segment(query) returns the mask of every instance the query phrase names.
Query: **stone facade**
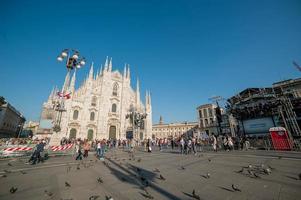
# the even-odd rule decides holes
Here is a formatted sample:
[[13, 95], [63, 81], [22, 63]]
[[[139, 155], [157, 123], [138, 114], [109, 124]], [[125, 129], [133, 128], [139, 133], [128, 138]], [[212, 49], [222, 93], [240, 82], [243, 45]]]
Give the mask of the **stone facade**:
[[[63, 87], [63, 94], [71, 93], [70, 99], [64, 100], [64, 106], [66, 111], [62, 113], [61, 124], [61, 131], [57, 133], [53, 132], [52, 137], [59, 139], [63, 137], [72, 138], [91, 139], [106, 139], [110, 138], [125, 139], [127, 134], [125, 134], [133, 131], [132, 123], [126, 117], [131, 108], [138, 112], [147, 114], [144, 124], [139, 135], [143, 135], [143, 139], [151, 137], [152, 125], [152, 112], [150, 92], [146, 92], [146, 100], [145, 105], [141, 102], [140, 97], [139, 81], [137, 81], [136, 90], [133, 90], [131, 86], [130, 69], [127, 64], [124, 68], [123, 76], [119, 71], [112, 71], [112, 60], [107, 58], [103, 69], [101, 66], [101, 70], [94, 75], [92, 62], [89, 74], [78, 89], [75, 89], [76, 71], [73, 74], [70, 81], [70, 72], [67, 73]], [[53, 104], [58, 98], [57, 94], [59, 91], [55, 88], [51, 93], [47, 101], [43, 105], [42, 117], [51, 117], [54, 121], [57, 117], [57, 112], [53, 112]]]
[[3, 102], [3, 105], [1, 102], [0, 109], [0, 138], [5, 137], [5, 138], [18, 137], [26, 120], [24, 116], [8, 102]]
[[197, 132], [198, 122], [193, 122], [173, 123], [168, 123], [170, 124], [163, 123], [163, 119], [161, 116], [160, 119], [159, 124], [154, 124], [152, 128], [152, 134], [153, 132], [152, 138], [176, 138], [186, 134], [190, 136], [195, 135]]

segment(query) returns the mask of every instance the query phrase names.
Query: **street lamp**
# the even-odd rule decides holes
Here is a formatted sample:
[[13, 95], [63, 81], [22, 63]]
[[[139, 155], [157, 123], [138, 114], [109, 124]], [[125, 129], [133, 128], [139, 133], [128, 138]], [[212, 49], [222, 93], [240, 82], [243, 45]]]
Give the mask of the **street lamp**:
[[78, 50], [70, 49], [64, 49], [59, 55], [57, 58], [58, 61], [61, 62], [65, 59], [66, 59], [66, 66], [68, 70], [68, 72], [74, 69], [79, 68], [80, 68], [85, 65], [85, 58], [80, 56], [80, 54]]
[[137, 111], [133, 108], [131, 108], [129, 113], [126, 115], [126, 119], [130, 119], [130, 123], [132, 124], [133, 132], [133, 136], [137, 141], [137, 143], [140, 139], [139, 134], [140, 136], [140, 129], [143, 124], [143, 120], [146, 119], [147, 114], [145, 113], [141, 113]]
[[[57, 60], [60, 62], [66, 60], [66, 61], [67, 74], [70, 74], [72, 70], [80, 69], [82, 67], [86, 64], [86, 61], [84, 57], [80, 56], [80, 54], [78, 50], [70, 49], [65, 49], [58, 55]], [[62, 116], [62, 113], [66, 111], [64, 107], [64, 100], [70, 98], [70, 93], [67, 93], [66, 88], [63, 87], [61, 92], [58, 92], [59, 99], [55, 101], [51, 102], [53, 103], [53, 107], [57, 113], [55, 124], [53, 128], [54, 132], [59, 132], [61, 129], [60, 125]]]

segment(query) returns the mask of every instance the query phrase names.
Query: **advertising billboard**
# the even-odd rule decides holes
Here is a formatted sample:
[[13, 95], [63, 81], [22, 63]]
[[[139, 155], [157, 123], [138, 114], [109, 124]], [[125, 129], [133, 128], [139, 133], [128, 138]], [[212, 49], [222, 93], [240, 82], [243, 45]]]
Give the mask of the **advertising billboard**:
[[269, 133], [269, 130], [270, 128], [275, 126], [273, 121], [271, 117], [267, 117], [265, 118], [261, 118], [245, 120], [244, 119], [243, 123], [245, 134], [265, 134]]

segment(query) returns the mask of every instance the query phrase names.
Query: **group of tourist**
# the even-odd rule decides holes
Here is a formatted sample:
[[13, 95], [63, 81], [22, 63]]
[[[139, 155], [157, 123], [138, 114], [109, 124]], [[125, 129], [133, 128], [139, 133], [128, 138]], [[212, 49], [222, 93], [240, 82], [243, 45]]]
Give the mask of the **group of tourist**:
[[181, 154], [195, 154], [199, 151], [210, 150], [216, 151], [220, 150], [231, 151], [235, 149], [240, 150], [238, 149], [243, 149], [247, 150], [251, 145], [246, 137], [242, 138], [235, 138], [228, 135], [222, 136], [218, 136], [212, 135], [211, 137], [199, 138], [191, 136], [192, 137], [184, 136], [184, 135], [180, 137], [170, 138], [157, 138], [152, 140], [148, 139], [143, 141], [142, 144], [144, 144], [145, 150], [150, 152], [152, 146], [158, 147], [160, 151], [163, 151], [164, 149], [171, 148], [171, 149], [178, 148]]
[[[107, 139], [97, 139], [93, 140], [81, 139], [74, 139], [62, 138], [60, 145], [74, 144], [74, 149], [73, 156], [75, 160], [81, 160], [88, 157], [91, 150], [95, 150], [95, 154], [99, 159], [103, 160], [105, 153], [108, 149], [117, 148], [127, 149], [131, 151], [133, 148], [133, 146], [140, 145], [145, 147], [145, 151], [152, 152], [152, 147], [158, 147], [160, 152], [169, 148], [173, 149], [177, 148], [181, 154], [195, 154], [199, 151], [204, 151], [206, 146], [208, 151], [210, 146], [214, 151], [222, 150], [229, 151], [236, 149], [245, 149], [250, 146], [248, 140], [245, 138], [234, 138], [228, 135], [224, 136], [218, 136], [213, 135], [210, 137], [197, 138], [192, 136], [188, 137], [183, 136], [176, 138], [166, 138], [146, 139], [138, 143], [138, 141], [126, 139], [127, 140]], [[35, 164], [39, 162], [43, 162], [44, 158], [41, 154], [49, 140], [46, 139], [40, 140], [22, 139], [6, 140], [5, 143], [20, 144], [37, 144], [29, 161], [31, 164]]]

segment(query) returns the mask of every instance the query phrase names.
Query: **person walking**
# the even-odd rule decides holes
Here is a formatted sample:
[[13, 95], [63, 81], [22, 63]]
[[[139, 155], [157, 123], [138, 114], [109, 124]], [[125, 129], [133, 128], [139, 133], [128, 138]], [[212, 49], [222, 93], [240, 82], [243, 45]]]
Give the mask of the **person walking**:
[[213, 142], [212, 146], [213, 144], [213, 149], [216, 153], [217, 151], [217, 139], [215, 135], [212, 135]]
[[82, 151], [82, 149], [80, 141], [78, 142], [77, 151], [77, 155], [76, 160], [82, 160], [82, 154], [83, 156]]
[[180, 142], [181, 154], [185, 154], [184, 153], [185, 142], [183, 137], [182, 136]]
[[101, 158], [102, 151], [101, 148], [101, 142], [99, 139], [97, 142], [97, 157], [100, 158]]
[[37, 161], [38, 162], [42, 161], [42, 159], [40, 155], [40, 154], [44, 149], [45, 143], [44, 141], [40, 141], [40, 143], [36, 145], [36, 149], [32, 155], [28, 162], [30, 163], [32, 160], [32, 165], [35, 165]]
[[146, 146], [147, 144], [147, 149], [150, 154], [152, 151], [152, 147], [151, 149], [152, 144], [150, 138], [149, 140], [148, 138], [147, 142]]

